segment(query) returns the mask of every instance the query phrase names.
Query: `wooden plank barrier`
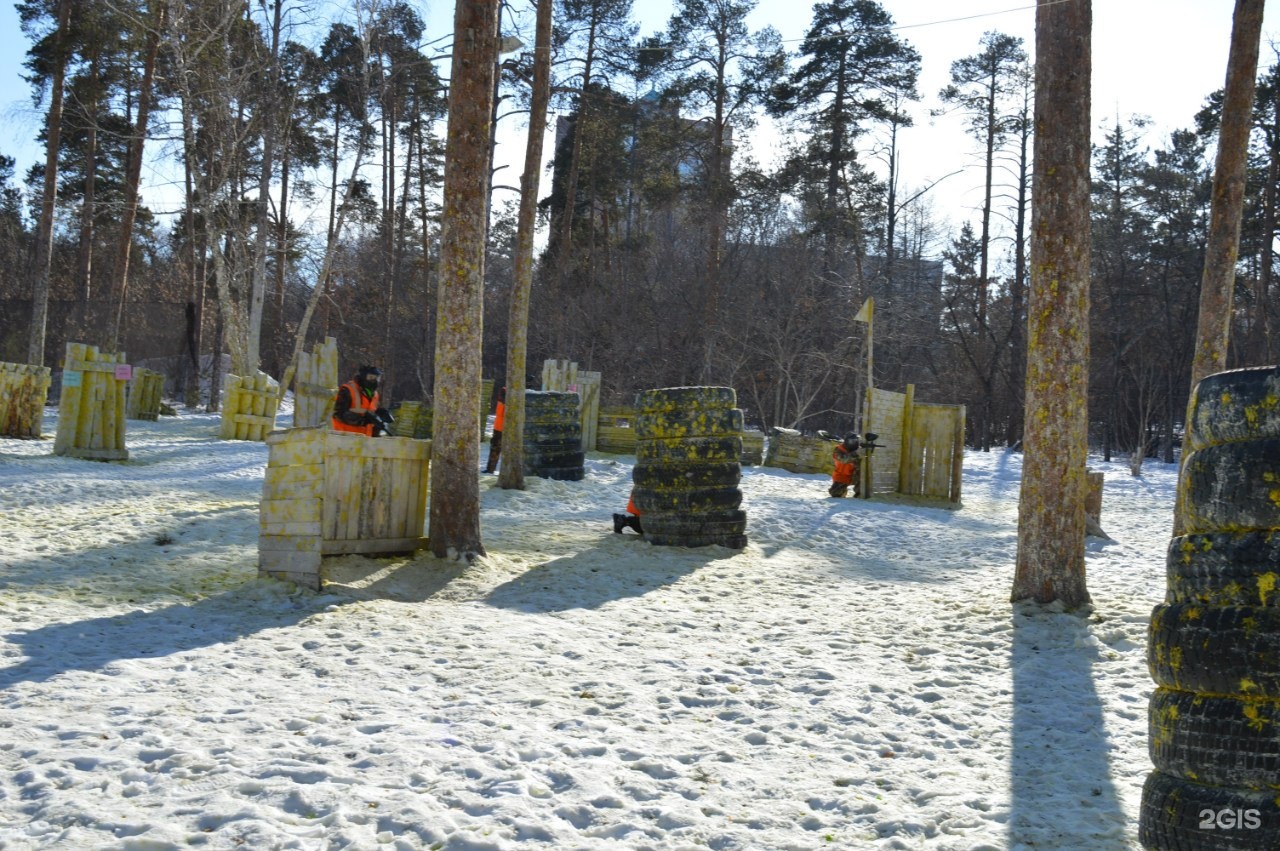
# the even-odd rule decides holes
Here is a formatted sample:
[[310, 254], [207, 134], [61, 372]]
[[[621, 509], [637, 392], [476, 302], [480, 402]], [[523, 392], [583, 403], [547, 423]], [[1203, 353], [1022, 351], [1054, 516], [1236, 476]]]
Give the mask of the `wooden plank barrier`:
[[269, 452], [260, 511], [259, 574], [319, 590], [323, 557], [332, 555], [405, 553], [425, 548], [428, 542], [424, 534], [428, 493], [431, 442], [398, 437], [372, 438], [320, 428], [279, 430], [265, 437]]
[[51, 369], [43, 366], [0, 362], [0, 437], [27, 439], [37, 439], [41, 437], [43, 412], [51, 382]]
[[763, 463], [765, 440], [765, 435], [759, 431], [748, 430], [742, 433], [742, 451], [740, 463], [747, 466], [761, 465]]
[[634, 454], [636, 447], [636, 437], [632, 426], [636, 416], [636, 409], [627, 407], [600, 408], [597, 417], [596, 440], [596, 450], [603, 452], [617, 454]]
[[[549, 359], [544, 362], [541, 390], [545, 391], [564, 392], [574, 392], [579, 393], [582, 430], [582, 444], [584, 452], [599, 449], [600, 398], [602, 379], [602, 374], [594, 371], [581, 371], [575, 361]], [[630, 451], [634, 452], [634, 444]]]
[[834, 464], [832, 454], [835, 444], [830, 440], [822, 438], [805, 436], [794, 430], [782, 428], [774, 428], [770, 433], [766, 453], [763, 460], [764, 466], [778, 468], [797, 473], [817, 473], [831, 475]]
[[125, 446], [125, 386], [131, 373], [123, 353], [100, 353], [96, 346], [68, 342], [63, 373], [54, 454], [96, 460], [127, 460], [128, 452]]
[[126, 416], [129, 419], [155, 421], [159, 418], [164, 379], [164, 374], [143, 368], [134, 368], [127, 389]]
[[294, 383], [295, 398], [294, 417], [294, 427], [303, 428], [329, 425], [338, 388], [338, 358], [336, 338], [326, 337], [324, 343], [316, 343], [312, 353], [301, 353]]
[[914, 385], [908, 385], [905, 394], [873, 388], [868, 395], [870, 430], [878, 434], [877, 443], [882, 446], [874, 451], [870, 465], [871, 493], [894, 493], [957, 505], [961, 502], [961, 474], [963, 457], [965, 408], [961, 405], [949, 405], [917, 402], [914, 397]]
[[221, 439], [261, 441], [274, 429], [279, 399], [279, 385], [273, 378], [260, 371], [252, 376], [238, 376], [231, 374], [225, 375], [220, 434]]

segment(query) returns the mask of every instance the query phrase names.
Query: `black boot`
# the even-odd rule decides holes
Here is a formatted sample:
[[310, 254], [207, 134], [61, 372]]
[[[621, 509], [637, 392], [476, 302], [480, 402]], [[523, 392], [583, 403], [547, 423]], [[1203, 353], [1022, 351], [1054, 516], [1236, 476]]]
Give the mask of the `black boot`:
[[624, 526], [632, 529], [639, 535], [643, 535], [643, 531], [641, 525], [639, 517], [634, 515], [625, 515]]
[[621, 534], [624, 528], [628, 526], [627, 519], [627, 515], [614, 513], [612, 516], [613, 520], [613, 530], [615, 534]]

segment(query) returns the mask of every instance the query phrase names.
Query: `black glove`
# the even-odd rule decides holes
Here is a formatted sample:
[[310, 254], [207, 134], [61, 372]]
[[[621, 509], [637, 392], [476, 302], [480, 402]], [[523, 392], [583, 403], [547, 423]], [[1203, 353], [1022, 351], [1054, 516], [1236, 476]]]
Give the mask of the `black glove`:
[[394, 418], [388, 410], [380, 407], [375, 411], [375, 418], [381, 423], [388, 426], [394, 423]]
[[374, 415], [367, 412], [361, 415], [360, 425], [368, 426], [369, 425], [375, 425], [379, 422]]

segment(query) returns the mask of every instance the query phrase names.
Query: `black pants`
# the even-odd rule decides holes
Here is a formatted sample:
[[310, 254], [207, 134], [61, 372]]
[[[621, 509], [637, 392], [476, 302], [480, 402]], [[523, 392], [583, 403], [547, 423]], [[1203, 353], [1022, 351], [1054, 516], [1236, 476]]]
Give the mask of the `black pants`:
[[488, 457], [486, 464], [485, 472], [491, 473], [495, 472], [501, 452], [502, 435], [502, 431], [495, 431], [492, 435]]

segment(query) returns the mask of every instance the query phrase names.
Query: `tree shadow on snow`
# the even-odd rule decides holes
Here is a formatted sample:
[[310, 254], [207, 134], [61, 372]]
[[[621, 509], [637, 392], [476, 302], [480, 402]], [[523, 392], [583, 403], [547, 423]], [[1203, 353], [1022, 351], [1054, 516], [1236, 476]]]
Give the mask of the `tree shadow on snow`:
[[70, 671], [101, 671], [117, 661], [159, 658], [178, 653], [230, 642], [267, 630], [292, 626], [318, 611], [310, 594], [288, 597], [278, 591], [281, 585], [269, 580], [254, 580], [239, 588], [199, 600], [192, 604], [177, 604], [151, 610], [140, 609], [113, 616], [49, 624], [27, 631], [14, 631], [5, 636], [6, 641], [21, 648], [21, 655], [28, 658], [0, 670], [0, 691], [22, 682], [43, 682]]
[[1098, 662], [1098, 649], [1083, 618], [1024, 604], [1015, 607], [1012, 658], [1013, 711], [1011, 769], [1011, 810], [1008, 824], [1009, 848], [1056, 848], [1127, 849], [1131, 845], [1126, 836], [1126, 820], [1113, 779], [1109, 753], [1112, 748], [1105, 729], [1103, 708], [1094, 684], [1093, 665]]
[[[676, 547], [655, 547], [630, 535], [612, 537], [606, 544], [539, 564], [492, 590], [483, 601], [494, 607], [534, 613], [544, 613], [577, 609], [595, 609], [611, 601], [640, 596], [659, 588], [671, 585], [709, 563], [737, 555], [738, 551], [716, 546], [687, 549]], [[641, 553], [651, 547], [653, 555], [661, 554], [661, 558], [634, 558], [630, 548], [643, 548]]]

